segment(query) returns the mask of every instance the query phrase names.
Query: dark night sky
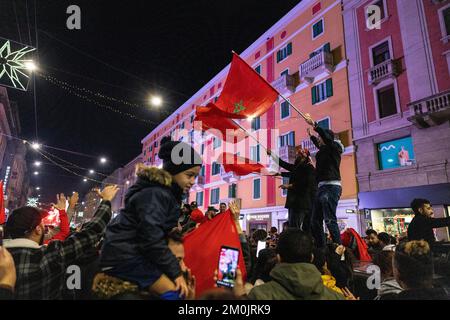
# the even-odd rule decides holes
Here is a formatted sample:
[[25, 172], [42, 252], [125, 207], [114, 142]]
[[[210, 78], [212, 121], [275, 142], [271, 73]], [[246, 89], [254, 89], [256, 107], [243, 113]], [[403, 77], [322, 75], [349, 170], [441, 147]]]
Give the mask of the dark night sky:
[[[242, 52], [285, 14], [297, 4], [300, 0], [241, 0], [141, 1], [37, 0], [37, 22], [39, 46], [39, 65], [43, 72], [62, 81], [116, 98], [143, 105], [151, 92], [157, 92], [165, 99], [164, 110], [171, 111], [177, 108], [228, 64], [231, 58], [231, 50]], [[141, 152], [141, 139], [153, 129], [154, 125], [129, 118], [101, 108], [78, 98], [38, 77], [37, 82], [38, 141], [46, 145], [84, 153], [93, 157], [80, 156], [47, 148], [43, 149], [80, 166], [101, 170], [107, 174], [131, 160]], [[34, 22], [34, 0], [4, 0], [0, 0], [0, 36], [27, 44], [36, 45]], [[73, 190], [84, 192], [93, 186], [53, 165], [44, 165], [38, 177], [31, 176], [32, 185], [42, 187], [41, 194], [46, 202], [52, 201], [57, 192], [69, 193]], [[18, 102], [22, 131], [21, 136], [32, 141], [35, 137], [35, 122], [32, 89], [25, 93], [8, 89], [10, 99]], [[140, 109], [107, 101], [111, 106], [122, 111], [135, 114], [141, 118], [159, 122], [165, 117], [149, 109]], [[66, 25], [66, 8], [72, 4], [80, 5], [82, 16], [82, 30], [67, 30]], [[99, 155], [105, 155], [110, 161], [108, 166], [101, 166], [98, 161]], [[29, 154], [29, 161], [39, 159], [33, 154]], [[13, 1], [16, 5], [17, 20], [15, 16]]]

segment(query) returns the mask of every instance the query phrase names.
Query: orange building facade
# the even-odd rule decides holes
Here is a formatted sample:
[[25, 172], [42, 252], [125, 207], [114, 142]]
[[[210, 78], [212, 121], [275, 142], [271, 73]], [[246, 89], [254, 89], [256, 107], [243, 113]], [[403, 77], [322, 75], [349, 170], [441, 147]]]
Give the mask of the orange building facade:
[[[308, 113], [323, 126], [329, 128], [339, 135], [346, 149], [342, 157], [341, 168], [343, 192], [337, 211], [338, 222], [341, 228], [352, 227], [360, 231], [361, 220], [357, 208], [357, 190], [355, 156], [352, 140], [352, 131], [349, 98], [348, 78], [341, 1], [325, 0], [303, 0], [243, 52], [239, 55], [295, 106], [304, 113]], [[236, 200], [241, 204], [242, 226], [244, 230], [275, 227], [280, 229], [287, 218], [287, 211], [284, 207], [286, 196], [279, 186], [283, 183], [282, 179], [254, 174], [240, 177], [224, 172], [223, 168], [214, 162], [215, 157], [223, 151], [238, 150], [207, 133], [204, 137], [193, 131], [195, 111], [195, 106], [203, 106], [215, 100], [220, 94], [228, 72], [227, 66], [142, 140], [144, 163], [151, 165], [162, 165], [157, 155], [161, 138], [167, 135], [191, 144], [203, 155], [204, 165], [196, 184], [190, 192], [188, 201], [197, 201], [204, 211], [209, 205], [218, 207], [220, 203]], [[267, 113], [250, 121], [243, 120], [239, 123], [260, 140], [260, 147], [252, 139], [247, 139], [245, 147], [239, 149], [239, 154], [278, 169], [267, 158], [265, 146], [285, 160], [293, 164], [295, 157], [294, 146], [301, 145], [310, 149], [314, 158], [316, 150], [308, 138], [306, 121], [280, 97]]]

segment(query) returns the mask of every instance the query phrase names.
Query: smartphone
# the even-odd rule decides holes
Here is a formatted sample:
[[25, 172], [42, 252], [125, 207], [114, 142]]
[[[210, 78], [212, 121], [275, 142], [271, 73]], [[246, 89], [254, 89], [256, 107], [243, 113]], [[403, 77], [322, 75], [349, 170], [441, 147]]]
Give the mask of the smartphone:
[[220, 250], [219, 256], [218, 269], [217, 281], [216, 282], [218, 287], [224, 287], [233, 288], [235, 283], [237, 269], [239, 260], [239, 249], [225, 246], [222, 246]]

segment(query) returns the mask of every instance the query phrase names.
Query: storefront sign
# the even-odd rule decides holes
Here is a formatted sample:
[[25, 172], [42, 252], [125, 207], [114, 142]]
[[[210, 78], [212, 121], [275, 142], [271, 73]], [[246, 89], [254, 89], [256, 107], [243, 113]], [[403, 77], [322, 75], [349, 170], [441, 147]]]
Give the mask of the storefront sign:
[[249, 214], [248, 216], [247, 214], [247, 220], [265, 220], [270, 219], [270, 215], [269, 214], [257, 215], [253, 215]]

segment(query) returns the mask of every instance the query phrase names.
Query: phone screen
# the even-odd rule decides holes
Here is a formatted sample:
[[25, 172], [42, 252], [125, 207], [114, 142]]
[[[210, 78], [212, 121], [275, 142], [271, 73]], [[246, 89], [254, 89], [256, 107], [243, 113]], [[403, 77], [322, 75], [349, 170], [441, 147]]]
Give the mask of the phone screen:
[[220, 250], [218, 268], [217, 285], [231, 288], [234, 287], [234, 284], [236, 276], [236, 272], [238, 265], [239, 253], [239, 249], [230, 247], [222, 246]]
[[257, 259], [259, 256], [259, 252], [264, 249], [266, 248], [266, 241], [258, 241], [257, 247], [257, 251], [256, 255]]

